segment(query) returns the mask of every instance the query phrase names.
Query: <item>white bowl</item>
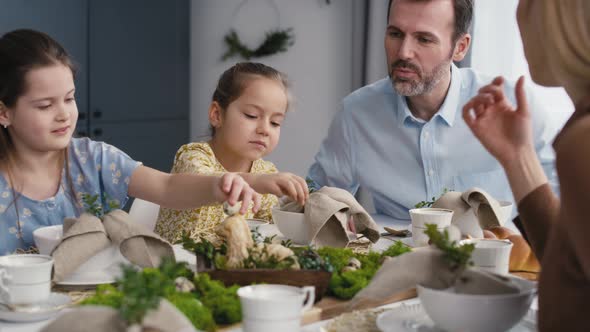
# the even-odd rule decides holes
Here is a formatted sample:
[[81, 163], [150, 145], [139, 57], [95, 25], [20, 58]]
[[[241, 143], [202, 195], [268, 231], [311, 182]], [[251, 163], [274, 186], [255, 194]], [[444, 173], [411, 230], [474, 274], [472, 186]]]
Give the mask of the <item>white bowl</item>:
[[41, 227], [33, 231], [33, 236], [36, 246], [39, 250], [39, 253], [45, 255], [50, 255], [55, 247], [61, 240], [63, 236], [63, 225], [55, 225], [53, 226]]
[[511, 220], [512, 213], [513, 207], [513, 203], [509, 201], [499, 201], [500, 206], [499, 215], [498, 217], [500, 226], [504, 226], [505, 225], [507, 221]]
[[516, 277], [511, 276], [521, 290], [518, 294], [481, 295], [458, 294], [448, 290], [439, 290], [427, 288], [420, 285], [417, 286], [418, 296], [427, 314], [438, 327], [450, 331], [470, 331], [487, 332], [506, 331], [519, 322], [528, 311], [536, 293], [536, 283]]
[[265, 220], [259, 219], [246, 219], [246, 221], [250, 230], [254, 230], [258, 227], [260, 226], [269, 224], [269, 222]]
[[309, 227], [305, 221], [304, 213], [299, 213], [279, 210], [279, 208], [273, 208], [271, 212], [272, 212], [273, 221], [277, 226], [279, 230], [286, 238], [291, 239], [293, 243], [306, 245], [310, 243], [309, 234]]

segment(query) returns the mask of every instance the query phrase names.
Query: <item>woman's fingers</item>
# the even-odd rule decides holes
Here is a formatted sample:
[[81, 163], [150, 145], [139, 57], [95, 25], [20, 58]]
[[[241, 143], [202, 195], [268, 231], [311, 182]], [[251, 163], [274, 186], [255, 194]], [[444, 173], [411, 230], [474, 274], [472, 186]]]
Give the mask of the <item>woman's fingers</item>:
[[522, 114], [528, 114], [528, 106], [525, 89], [524, 86], [525, 80], [524, 76], [521, 76], [516, 83], [515, 92], [517, 104], [517, 112], [521, 113]]
[[479, 94], [485, 94], [490, 95], [495, 102], [499, 102], [505, 99], [505, 94], [503, 89], [503, 85], [498, 85], [492, 84], [481, 88], [479, 91]]

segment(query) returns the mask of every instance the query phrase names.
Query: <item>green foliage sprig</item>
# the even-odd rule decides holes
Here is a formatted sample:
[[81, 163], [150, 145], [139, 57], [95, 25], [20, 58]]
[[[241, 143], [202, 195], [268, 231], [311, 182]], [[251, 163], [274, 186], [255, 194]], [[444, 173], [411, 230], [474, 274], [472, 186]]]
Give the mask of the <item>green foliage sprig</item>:
[[460, 246], [454, 241], [450, 241], [448, 231], [446, 230], [440, 232], [435, 224], [426, 224], [426, 229], [424, 233], [430, 238], [430, 242], [444, 253], [444, 257], [448, 262], [453, 270], [456, 269], [464, 268], [471, 265], [470, 258], [475, 246], [474, 244], [465, 244]]
[[[324, 260], [328, 260], [333, 267], [333, 272], [329, 287], [329, 293], [340, 299], [349, 299], [353, 297], [362, 289], [367, 286], [374, 275], [380, 267], [385, 257], [394, 257], [411, 251], [411, 249], [400, 241], [397, 241], [383, 252], [355, 253], [350, 248], [337, 248], [325, 247], [318, 249], [318, 253]], [[344, 271], [344, 267], [348, 265], [351, 258], [357, 258], [361, 263], [361, 268], [353, 271]]]
[[226, 60], [231, 57], [235, 56], [239, 56], [246, 60], [272, 55], [281, 52], [285, 52], [288, 48], [294, 44], [294, 35], [291, 28], [280, 29], [267, 32], [265, 39], [262, 44], [255, 49], [251, 49], [242, 43], [236, 31], [233, 29], [224, 37], [224, 41], [228, 48], [228, 49], [222, 56], [222, 60]]
[[[418, 208], [431, 207], [437, 199], [436, 197], [432, 197], [430, 201], [421, 201], [414, 205], [416, 206], [413, 207]], [[444, 188], [442, 193], [438, 196], [440, 197], [450, 191], [448, 188]]]
[[313, 192], [317, 191], [317, 187], [319, 187], [319, 186], [314, 180], [309, 177], [305, 177], [307, 178], [305, 179], [308, 187], [309, 193], [313, 193]]
[[[115, 200], [109, 198], [105, 191], [103, 194], [102, 200], [100, 194], [91, 195], [87, 193], [83, 193], [81, 196], [82, 202], [85, 208], [85, 211], [99, 218], [101, 218], [106, 214], [113, 210], [120, 208], [120, 204]], [[103, 202], [105, 202], [107, 206], [106, 212], [103, 208]]]
[[171, 260], [167, 259], [162, 262], [159, 268], [147, 268], [142, 271], [132, 266], [126, 265], [122, 266], [122, 276], [117, 279], [117, 287], [109, 286], [102, 286], [98, 288], [95, 296], [86, 300], [81, 304], [88, 304], [105, 305], [113, 307], [117, 309], [124, 320], [130, 325], [141, 323], [142, 320], [149, 310], [155, 309], [159, 306], [160, 298], [166, 298], [176, 291], [174, 279], [178, 276], [183, 276], [192, 278], [192, 272], [186, 268], [184, 264], [176, 264]]

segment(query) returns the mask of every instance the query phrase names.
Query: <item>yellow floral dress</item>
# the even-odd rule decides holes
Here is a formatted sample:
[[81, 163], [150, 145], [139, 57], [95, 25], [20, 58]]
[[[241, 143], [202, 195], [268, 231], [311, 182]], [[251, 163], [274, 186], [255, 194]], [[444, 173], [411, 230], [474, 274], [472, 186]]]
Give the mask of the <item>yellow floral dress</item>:
[[[161, 208], [159, 214], [155, 229], [158, 234], [172, 243], [179, 240], [183, 232], [188, 232], [193, 240], [202, 236], [211, 240], [215, 238], [215, 228], [226, 218], [221, 203], [188, 210], [178, 210]], [[198, 142], [184, 145], [176, 152], [172, 173], [195, 173], [207, 175], [218, 175], [228, 172], [216, 158], [213, 151], [207, 142]], [[247, 218], [263, 219], [272, 222], [271, 208], [279, 203], [277, 197], [271, 194], [266, 194], [262, 196], [260, 211], [255, 214], [249, 209], [245, 216]], [[250, 173], [257, 174], [269, 174], [279, 172], [273, 163], [260, 159], [253, 162]]]

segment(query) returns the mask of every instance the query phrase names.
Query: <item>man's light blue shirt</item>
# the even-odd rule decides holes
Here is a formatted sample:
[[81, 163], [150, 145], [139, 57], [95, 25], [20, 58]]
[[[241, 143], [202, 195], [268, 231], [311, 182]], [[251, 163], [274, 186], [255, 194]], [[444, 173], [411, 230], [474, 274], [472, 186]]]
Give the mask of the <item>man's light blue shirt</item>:
[[[499, 200], [514, 200], [504, 171], [494, 157], [487, 152], [467, 126], [462, 117], [462, 107], [474, 96], [481, 87], [491, 82], [494, 77], [485, 77], [468, 68], [459, 69], [452, 64], [450, 88], [443, 104], [437, 113], [427, 122], [413, 116], [406, 102], [406, 98], [396, 94], [388, 77], [353, 92], [342, 101], [342, 110], [336, 115], [309, 171], [308, 176], [320, 186], [328, 185], [343, 188], [353, 193], [361, 186], [371, 194], [376, 212], [398, 219], [409, 219], [408, 210], [421, 201], [427, 201], [440, 196], [444, 189], [463, 191], [472, 187], [482, 188]], [[554, 189], [557, 182], [554, 166], [554, 155], [551, 144], [557, 132], [547, 125], [548, 111], [538, 103], [531, 90], [527, 88], [527, 97], [532, 115], [534, 137], [537, 153]], [[507, 82], [504, 87], [508, 97], [515, 105], [514, 82]]]

